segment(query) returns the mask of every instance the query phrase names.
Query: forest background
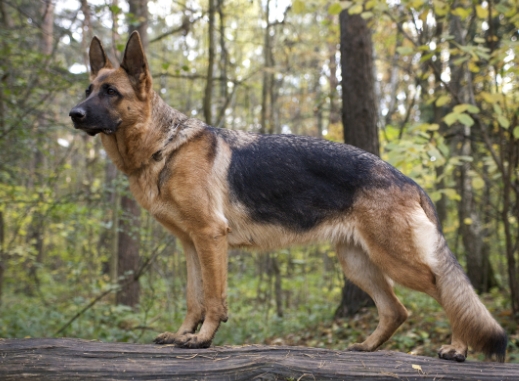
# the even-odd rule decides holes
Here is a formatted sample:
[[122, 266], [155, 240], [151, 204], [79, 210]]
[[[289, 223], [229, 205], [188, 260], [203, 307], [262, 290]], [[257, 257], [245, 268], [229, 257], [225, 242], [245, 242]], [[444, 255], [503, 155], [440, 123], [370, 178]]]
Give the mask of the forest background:
[[[264, 133], [302, 134], [342, 142], [348, 135], [342, 103], [350, 96], [372, 90], [380, 156], [419, 183], [435, 201], [447, 240], [486, 305], [506, 329], [510, 338], [508, 361], [519, 362], [519, 86], [518, 53], [519, 8], [516, 1], [423, 0], [369, 1], [281, 0], [180, 0], [176, 1], [112, 0], [0, 0], [0, 337], [50, 337], [65, 336], [112, 341], [150, 342], [160, 332], [177, 329], [185, 312], [185, 263], [180, 244], [135, 204], [125, 182], [107, 158], [99, 140], [74, 130], [67, 114], [83, 96], [88, 83], [88, 47], [93, 35], [100, 37], [113, 62], [120, 59], [129, 31], [141, 31], [154, 79], [154, 87], [171, 107], [218, 127]], [[378, 324], [375, 307], [341, 308], [345, 281], [331, 246], [323, 244], [265, 253], [231, 251], [229, 261], [229, 322], [220, 328], [214, 344], [257, 343], [303, 345], [341, 349], [365, 338]], [[382, 348], [429, 355], [449, 340], [450, 330], [445, 314], [432, 298], [397, 287], [396, 291], [412, 316]], [[341, 67], [341, 38], [348, 26], [370, 40], [373, 85], [345, 88]], [[362, 133], [362, 124], [349, 132]]]

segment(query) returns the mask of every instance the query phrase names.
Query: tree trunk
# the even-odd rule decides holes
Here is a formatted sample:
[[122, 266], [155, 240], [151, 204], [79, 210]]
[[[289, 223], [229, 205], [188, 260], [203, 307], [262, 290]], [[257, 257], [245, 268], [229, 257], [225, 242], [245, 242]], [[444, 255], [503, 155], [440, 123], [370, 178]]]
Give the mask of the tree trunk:
[[2, 19], [2, 23], [7, 29], [11, 29], [13, 27], [13, 23], [11, 18], [7, 10], [6, 3], [4, 0], [0, 0], [0, 12]]
[[117, 304], [123, 304], [129, 306], [134, 307], [139, 303], [140, 285], [138, 281], [133, 279], [138, 271], [140, 262], [139, 255], [139, 240], [140, 218], [140, 208], [133, 198], [125, 195], [121, 197], [121, 208], [123, 215], [119, 223], [118, 244], [118, 258], [117, 271], [121, 288], [116, 297]]
[[[484, 258], [483, 242], [484, 234], [480, 217], [474, 199], [474, 191], [472, 186], [471, 169], [471, 162], [465, 162], [459, 169], [459, 192], [461, 199], [458, 205], [459, 228], [465, 252], [467, 274], [475, 290], [480, 293], [488, 288], [488, 281], [491, 277], [492, 270], [488, 258]], [[451, 79], [451, 87], [463, 102], [475, 105], [476, 103], [474, 99], [471, 74], [464, 64], [459, 66], [452, 61], [459, 57], [452, 55], [450, 59]], [[467, 157], [472, 157], [472, 132], [470, 127], [463, 125], [460, 129], [462, 138], [460, 155]], [[465, 46], [465, 39], [459, 17], [453, 16], [450, 21], [450, 31], [457, 43]]]
[[[122, 217], [119, 221], [117, 260], [117, 269], [118, 279], [121, 287], [116, 296], [116, 303], [134, 307], [139, 303], [140, 289], [139, 281], [133, 278], [138, 270], [140, 263], [139, 251], [140, 217], [141, 212], [140, 207], [132, 196], [125, 190], [120, 197], [120, 208], [122, 213]], [[148, 47], [148, 37], [147, 33], [148, 19], [147, 0], [129, 0], [129, 9], [136, 19], [138, 23], [129, 26], [129, 32], [138, 31], [140, 35], [144, 50], [146, 51]]]
[[268, 99], [270, 92], [271, 94], [270, 88], [272, 85], [271, 80], [270, 82], [271, 77], [268, 72], [271, 65], [271, 51], [270, 24], [269, 20], [270, 14], [270, 0], [266, 0], [265, 21], [266, 25], [264, 35], [264, 44], [263, 49], [264, 63], [262, 85], [262, 104], [260, 120], [260, 134], [269, 133], [273, 126], [268, 126], [269, 116], [269, 104]]
[[140, 35], [142, 44], [146, 52], [149, 42], [147, 31], [148, 27], [148, 11], [147, 0], [129, 0], [129, 9], [130, 13], [134, 16], [137, 22], [129, 25], [129, 31], [130, 35], [133, 31], [138, 31]]
[[92, 39], [91, 14], [89, 6], [87, 0], [81, 0], [81, 12], [83, 13], [84, 19], [82, 25], [82, 41], [81, 45], [83, 54], [83, 60], [84, 64], [88, 69], [89, 65], [88, 45]]
[[[342, 88], [342, 97], [343, 101], [342, 118], [345, 143], [359, 147], [378, 156], [379, 150], [378, 128], [376, 123], [377, 113], [374, 85], [373, 58], [373, 51], [370, 31], [365, 20], [359, 15], [349, 15], [347, 11], [343, 11], [340, 15], [341, 48]], [[362, 307], [373, 304], [370, 297], [347, 279], [342, 292], [341, 302], [335, 313], [336, 318], [355, 314]]]
[[212, 124], [212, 102], [213, 80], [214, 73], [215, 55], [215, 0], [209, 0], [209, 11], [208, 18], [209, 16], [208, 33], [209, 40], [208, 43], [208, 60], [207, 77], [203, 107], [205, 122], [210, 125]]
[[342, 119], [344, 131], [344, 139], [345, 143], [353, 145], [379, 156], [379, 144], [377, 122], [377, 107], [374, 88], [373, 67], [371, 33], [364, 19], [358, 15], [349, 15], [347, 11], [343, 11], [340, 16], [341, 44], [342, 90], [343, 107], [342, 112]]
[[4, 212], [0, 211], [0, 306], [2, 303], [4, 276], [6, 265], [6, 260], [4, 250], [4, 230], [5, 232], [4, 225], [4, 220], [3, 213]]
[[[27, 235], [27, 239], [36, 254], [35, 261], [30, 263], [29, 272], [30, 277], [35, 281], [36, 287], [39, 287], [39, 282], [37, 272], [39, 265], [43, 263], [44, 255], [44, 217], [39, 209], [36, 208], [33, 213]], [[43, 132], [46, 129], [47, 113], [43, 112], [40, 116], [37, 125], [35, 144], [32, 168], [33, 170], [33, 179], [31, 183], [34, 189], [38, 189], [38, 199], [43, 202], [43, 194], [41, 190], [44, 185], [45, 179], [42, 172], [44, 168], [45, 157], [42, 152], [43, 140]], [[51, 55], [53, 46], [54, 5], [51, 0], [44, 0], [41, 5], [41, 16], [42, 14], [40, 44], [39, 49], [42, 55]], [[31, 292], [30, 286], [28, 289]]]

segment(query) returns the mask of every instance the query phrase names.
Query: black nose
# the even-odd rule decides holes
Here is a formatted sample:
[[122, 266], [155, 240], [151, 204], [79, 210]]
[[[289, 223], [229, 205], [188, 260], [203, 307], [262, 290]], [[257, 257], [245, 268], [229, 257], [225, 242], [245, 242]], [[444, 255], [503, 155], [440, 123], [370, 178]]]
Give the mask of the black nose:
[[69, 116], [74, 120], [78, 121], [84, 119], [86, 115], [86, 111], [82, 108], [78, 107], [74, 107], [69, 113]]

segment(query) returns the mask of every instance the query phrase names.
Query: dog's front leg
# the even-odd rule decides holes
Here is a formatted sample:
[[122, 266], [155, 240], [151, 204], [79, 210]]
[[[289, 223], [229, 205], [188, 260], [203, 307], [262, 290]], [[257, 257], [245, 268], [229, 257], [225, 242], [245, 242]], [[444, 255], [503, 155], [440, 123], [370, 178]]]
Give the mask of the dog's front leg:
[[[180, 330], [175, 334], [170, 337], [173, 343], [180, 347], [191, 348], [206, 348], [210, 346], [213, 338], [221, 322], [227, 321], [227, 308], [226, 299], [227, 277], [227, 226], [222, 226], [216, 225], [201, 230], [192, 235], [192, 238], [198, 257], [200, 273], [202, 281], [203, 299], [203, 324], [198, 333], [188, 332], [183, 334]], [[188, 303], [188, 314], [182, 327], [189, 328], [192, 321], [190, 317]], [[196, 317], [195, 313], [191, 316]]]
[[187, 308], [187, 313], [182, 324], [176, 333], [169, 332], [165, 332], [159, 335], [154, 341], [158, 344], [164, 344], [175, 343], [176, 339], [183, 335], [195, 332], [199, 325], [204, 319], [204, 295], [201, 268], [198, 256], [193, 242], [187, 239], [182, 239], [182, 245], [186, 259], [187, 273], [187, 288], [186, 292]]

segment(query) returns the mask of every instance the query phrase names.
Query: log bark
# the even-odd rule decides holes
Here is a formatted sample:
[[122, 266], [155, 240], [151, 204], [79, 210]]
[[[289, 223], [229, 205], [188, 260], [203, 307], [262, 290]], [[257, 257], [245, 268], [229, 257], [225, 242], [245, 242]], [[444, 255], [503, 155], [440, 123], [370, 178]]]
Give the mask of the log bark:
[[90, 379], [111, 380], [151, 379], [156, 380], [299, 380], [396, 380], [515, 380], [519, 379], [519, 365], [475, 362], [459, 363], [389, 351], [381, 351], [370, 353], [349, 352], [316, 348], [256, 345], [237, 347], [212, 347], [208, 349], [181, 349], [169, 346], [117, 343], [108, 343], [71, 339], [15, 339], [0, 341], [0, 379], [5, 381], [14, 380], [86, 380]]

